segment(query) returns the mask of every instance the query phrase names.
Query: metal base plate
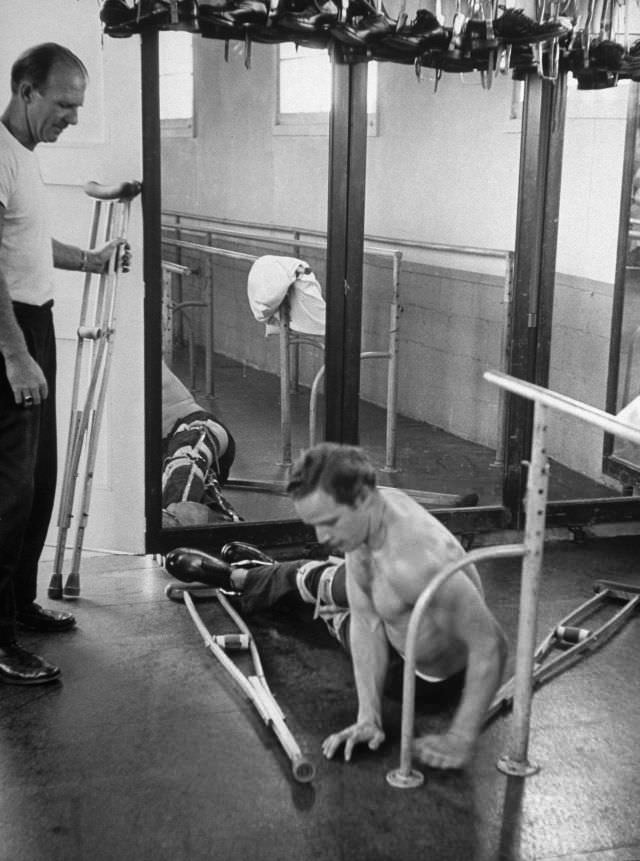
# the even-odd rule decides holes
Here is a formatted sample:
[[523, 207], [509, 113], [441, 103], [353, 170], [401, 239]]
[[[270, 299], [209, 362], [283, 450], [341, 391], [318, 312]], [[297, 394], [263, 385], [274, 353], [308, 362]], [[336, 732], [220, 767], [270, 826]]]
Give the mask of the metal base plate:
[[512, 776], [528, 777], [536, 773], [541, 769], [539, 765], [532, 764], [527, 761], [521, 762], [506, 756], [500, 758], [496, 764], [498, 769], [505, 774]]
[[408, 773], [399, 768], [388, 772], [386, 778], [388, 783], [395, 788], [403, 789], [416, 788], [420, 786], [424, 783], [424, 776], [421, 772], [410, 769]]

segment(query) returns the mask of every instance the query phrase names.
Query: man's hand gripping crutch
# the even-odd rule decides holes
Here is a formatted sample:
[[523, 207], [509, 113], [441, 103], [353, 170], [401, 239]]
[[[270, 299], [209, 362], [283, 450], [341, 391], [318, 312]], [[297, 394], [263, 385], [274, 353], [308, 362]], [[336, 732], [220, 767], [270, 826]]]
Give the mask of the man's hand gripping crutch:
[[[244, 621], [231, 605], [221, 590], [196, 584], [170, 583], [164, 592], [172, 600], [183, 600], [206, 646], [228, 672], [255, 707], [265, 724], [271, 727], [290, 761], [294, 778], [300, 782], [310, 782], [315, 777], [315, 767], [302, 751], [288, 727], [285, 718], [270, 689], [265, 677], [259, 653], [251, 632]], [[192, 594], [204, 597], [215, 596], [238, 629], [237, 634], [212, 635], [203, 622], [194, 604]], [[253, 675], [245, 675], [228, 655], [227, 651], [249, 650], [254, 670]]]
[[[51, 599], [76, 598], [80, 595], [79, 567], [89, 508], [99, 432], [104, 408], [115, 330], [115, 313], [119, 275], [129, 269], [130, 255], [127, 237], [131, 201], [141, 192], [141, 184], [135, 180], [110, 186], [88, 181], [84, 188], [86, 194], [93, 199], [93, 214], [89, 239], [89, 252], [83, 256], [84, 285], [78, 330], [67, 449], [59, 504], [57, 545], [54, 561], [54, 572], [49, 583], [48, 594]], [[63, 589], [62, 576], [67, 537], [73, 519], [76, 484], [82, 470], [83, 486], [78, 512], [78, 518], [71, 569]]]

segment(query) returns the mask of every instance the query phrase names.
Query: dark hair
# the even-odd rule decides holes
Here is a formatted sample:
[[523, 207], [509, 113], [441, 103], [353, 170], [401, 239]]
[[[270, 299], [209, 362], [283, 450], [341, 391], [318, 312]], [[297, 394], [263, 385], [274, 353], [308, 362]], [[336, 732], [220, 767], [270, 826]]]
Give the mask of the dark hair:
[[41, 90], [45, 85], [54, 66], [63, 65], [76, 69], [88, 80], [88, 72], [83, 62], [70, 50], [56, 43], [50, 42], [37, 45], [23, 52], [13, 64], [11, 72], [11, 89], [13, 94], [17, 93], [20, 82], [29, 81], [36, 90]]
[[319, 488], [332, 496], [339, 504], [354, 505], [364, 487], [372, 489], [376, 486], [376, 473], [365, 452], [360, 447], [331, 443], [321, 443], [303, 453], [293, 466], [286, 491], [295, 499], [303, 498]]

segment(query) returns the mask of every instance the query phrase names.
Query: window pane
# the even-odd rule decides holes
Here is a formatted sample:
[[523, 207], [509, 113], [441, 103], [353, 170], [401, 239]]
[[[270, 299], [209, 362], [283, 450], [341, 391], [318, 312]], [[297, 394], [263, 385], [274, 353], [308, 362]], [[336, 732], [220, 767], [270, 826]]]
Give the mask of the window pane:
[[160, 34], [159, 45], [159, 62], [160, 116], [161, 120], [178, 119], [191, 119], [193, 112], [193, 47], [191, 34], [184, 32], [165, 32]]
[[280, 65], [280, 113], [311, 113], [328, 112], [330, 107], [331, 87], [331, 69], [326, 55], [321, 53], [316, 56], [283, 60]]
[[160, 86], [160, 119], [175, 119], [192, 118], [192, 78], [188, 75], [177, 75], [161, 77]]
[[[328, 56], [325, 52], [312, 49], [297, 48], [291, 43], [280, 44], [279, 114], [309, 114], [328, 113], [331, 105], [331, 67]], [[378, 70], [376, 62], [368, 65], [368, 82], [367, 105], [369, 114], [375, 113], [377, 106], [377, 78]]]

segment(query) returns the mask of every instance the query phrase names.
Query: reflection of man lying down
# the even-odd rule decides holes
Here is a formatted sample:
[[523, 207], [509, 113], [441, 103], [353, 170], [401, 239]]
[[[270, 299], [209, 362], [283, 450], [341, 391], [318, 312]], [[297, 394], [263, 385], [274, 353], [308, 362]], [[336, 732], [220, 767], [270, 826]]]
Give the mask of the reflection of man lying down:
[[225, 483], [235, 456], [235, 442], [229, 430], [211, 413], [198, 404], [189, 390], [163, 361], [162, 366], [162, 426], [163, 448], [162, 503], [163, 510], [162, 527], [195, 526], [218, 522], [229, 522], [242, 520], [222, 494], [221, 489]]

